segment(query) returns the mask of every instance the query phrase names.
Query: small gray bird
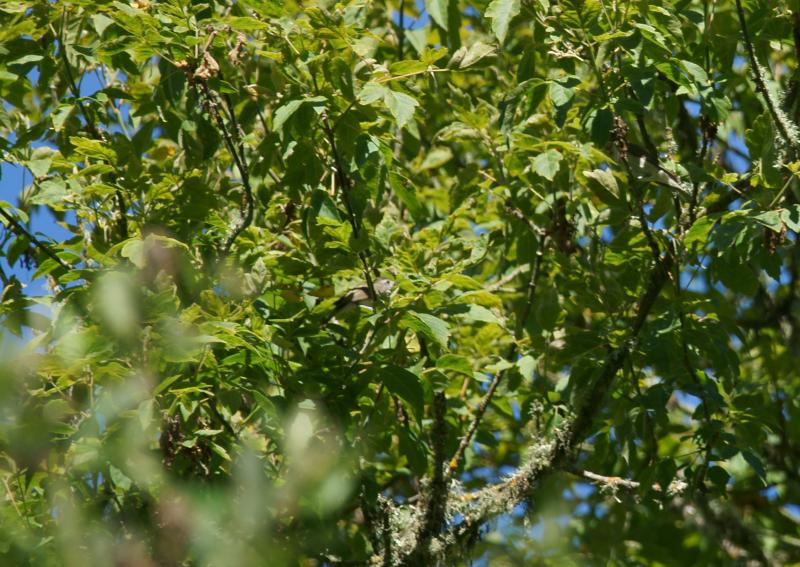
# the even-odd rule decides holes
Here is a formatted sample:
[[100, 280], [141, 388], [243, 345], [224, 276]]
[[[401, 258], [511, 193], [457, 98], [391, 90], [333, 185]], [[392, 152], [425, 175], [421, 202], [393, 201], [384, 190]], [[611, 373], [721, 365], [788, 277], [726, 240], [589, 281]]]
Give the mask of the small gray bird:
[[674, 172], [670, 171], [665, 168], [641, 147], [634, 144], [629, 145], [628, 163], [631, 173], [639, 180], [650, 181], [660, 185], [686, 193], [687, 189], [683, 187], [680, 177]]
[[[371, 295], [368, 285], [364, 284], [351, 289], [341, 296], [334, 304], [334, 311], [327, 317], [326, 321], [343, 312], [348, 311], [361, 305], [372, 307], [374, 298]], [[396, 286], [396, 282], [387, 278], [380, 277], [373, 282], [373, 287], [379, 299], [384, 299], [388, 297]]]
[[[351, 306], [362, 305], [371, 306], [374, 298], [371, 295], [368, 285], [364, 284], [351, 289], [339, 298], [334, 305], [336, 312]], [[373, 287], [376, 295], [380, 298], [385, 298], [389, 296], [396, 285], [394, 281], [387, 278], [379, 278], [373, 282]]]

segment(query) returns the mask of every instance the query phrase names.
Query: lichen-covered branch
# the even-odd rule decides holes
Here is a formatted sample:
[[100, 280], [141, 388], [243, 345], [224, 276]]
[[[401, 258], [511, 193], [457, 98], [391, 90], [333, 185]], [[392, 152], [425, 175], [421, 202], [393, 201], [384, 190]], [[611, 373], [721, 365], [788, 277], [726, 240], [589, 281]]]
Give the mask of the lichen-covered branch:
[[755, 51], [748, 30], [744, 11], [740, 0], [736, 0], [736, 7], [744, 42], [750, 63], [751, 71], [757, 90], [763, 97], [769, 113], [783, 143], [792, 155], [796, 155], [800, 144], [800, 135], [796, 126], [783, 111], [768, 88], [766, 82], [764, 70], [756, 58]]
[[[475, 540], [481, 526], [494, 516], [509, 511], [519, 504], [527, 502], [540, 482], [547, 476], [557, 471], [570, 469], [578, 447], [590, 433], [592, 424], [604, 406], [604, 401], [613, 386], [614, 379], [637, 342], [639, 335], [661, 292], [668, 280], [668, 275], [675, 259], [669, 255], [651, 269], [643, 292], [636, 305], [630, 324], [627, 338], [622, 345], [610, 350], [599, 372], [593, 380], [582, 389], [582, 393], [572, 410], [572, 418], [551, 434], [534, 440], [527, 451], [525, 464], [515, 473], [499, 484], [491, 485], [473, 493], [449, 497], [450, 502], [459, 500], [458, 512], [462, 521], [451, 523], [451, 528], [439, 537], [444, 559], [459, 557]], [[705, 211], [707, 215], [725, 209], [738, 195], [730, 194], [719, 199]], [[404, 560], [417, 549], [413, 547], [400, 557]], [[399, 533], [397, 540], [402, 541], [408, 539]], [[687, 220], [684, 229], [691, 227]]]

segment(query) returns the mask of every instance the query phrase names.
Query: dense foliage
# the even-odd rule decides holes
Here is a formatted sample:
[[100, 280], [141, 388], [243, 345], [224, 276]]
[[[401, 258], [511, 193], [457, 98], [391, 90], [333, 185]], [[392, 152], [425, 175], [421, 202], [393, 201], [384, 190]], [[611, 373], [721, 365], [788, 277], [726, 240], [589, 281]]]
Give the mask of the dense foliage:
[[[767, 565], [800, 562], [800, 282], [800, 183], [800, 10], [788, 0], [465, 0], [301, 2], [269, 0], [6, 0], [0, 3], [0, 150], [5, 161], [24, 168], [30, 181], [22, 192], [2, 195], [0, 405], [0, 560], [3, 565], [379, 565], [540, 564]], [[336, 298], [358, 284], [369, 294], [380, 276], [397, 282], [394, 292], [367, 305], [334, 314]], [[51, 216], [69, 236], [55, 240], [40, 226]], [[41, 294], [26, 284], [46, 278], [50, 286]]]

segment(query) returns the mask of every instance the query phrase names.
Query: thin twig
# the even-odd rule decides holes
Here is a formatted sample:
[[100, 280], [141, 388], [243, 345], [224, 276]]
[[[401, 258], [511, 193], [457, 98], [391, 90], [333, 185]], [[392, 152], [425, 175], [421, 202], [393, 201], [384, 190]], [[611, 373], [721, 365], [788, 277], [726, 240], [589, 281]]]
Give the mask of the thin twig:
[[768, 206], [766, 210], [772, 210], [780, 200], [783, 196], [786, 191], [794, 178], [794, 174], [790, 173], [787, 180], [773, 199]]
[[66, 6], [62, 12], [62, 19], [59, 37], [60, 44], [59, 49], [60, 54], [63, 61], [65, 73], [67, 78], [68, 85], [78, 106], [80, 112], [84, 117], [87, 129], [96, 139], [101, 139], [102, 137], [97, 129], [93, 119], [89, 117], [89, 112], [83, 103], [80, 96], [80, 91], [71, 70], [66, 49]]
[[[462, 459], [467, 448], [475, 434], [492, 399], [494, 394], [504, 375], [504, 371], [500, 371], [495, 374], [490, 383], [486, 393], [476, 409], [475, 414], [469, 428], [464, 436], [460, 440], [458, 448], [449, 463], [446, 478], [450, 478]], [[539, 244], [534, 262], [534, 266], [527, 284], [526, 302], [521, 316], [517, 323], [517, 328], [515, 332], [515, 342], [511, 345], [507, 359], [513, 358], [516, 351], [516, 341], [521, 337], [531, 311], [538, 280], [540, 274], [546, 241], [546, 234], [541, 234]]]
[[405, 23], [404, 18], [405, 0], [401, 0], [398, 11], [399, 15], [398, 20], [398, 60], [403, 60], [404, 55], [403, 53], [404, 49], [405, 33]]
[[[622, 161], [630, 180], [630, 185], [636, 201], [635, 210], [633, 206], [629, 205], [632, 214], [636, 214], [641, 226], [642, 231], [653, 255], [656, 265], [662, 266], [662, 261], [661, 252], [647, 221], [644, 209], [643, 196], [637, 183], [637, 177], [634, 173], [631, 166], [627, 155], [623, 155]], [[647, 155], [656, 167], [660, 168], [657, 149], [650, 136], [646, 127], [643, 116], [640, 114], [636, 115], [637, 122], [644, 144]], [[680, 219], [680, 212], [679, 204], [676, 204], [676, 218]]]
[[219, 105], [205, 81], [200, 81], [200, 85], [208, 103], [209, 109], [217, 124], [222, 134], [229, 151], [239, 172], [243, 188], [242, 208], [244, 213], [237, 222], [221, 248], [221, 256], [227, 256], [231, 247], [239, 235], [251, 224], [254, 214], [254, 204], [253, 193], [249, 177], [249, 172], [242, 155], [240, 156], [235, 142], [227, 128], [219, 110]]
[[2, 481], [5, 487], [7, 496], [13, 507], [17, 513], [19, 517], [23, 519], [28, 522], [27, 516], [23, 515], [18, 505], [15, 497], [8, 483], [7, 478], [3, 477]]
[[448, 477], [451, 477], [457, 467], [474, 435], [499, 384], [504, 374], [501, 370], [495, 374], [487, 390], [487, 392], [476, 409], [473, 419], [467, 432], [461, 439], [458, 448], [449, 463]]
[[492, 284], [484, 288], [488, 291], [496, 291], [501, 289], [507, 284], [515, 279], [519, 275], [522, 273], [530, 270], [530, 264], [524, 264], [513, 269], [507, 274]]
[[24, 236], [35, 246], [44, 252], [49, 257], [66, 270], [70, 270], [72, 268], [54, 253], [50, 247], [38, 239], [30, 232], [18, 221], [4, 209], [0, 205], [0, 215], [11, 225], [18, 236]]
[[[80, 95], [80, 90], [76, 82], [70, 66], [66, 49], [66, 7], [62, 12], [62, 21], [59, 36], [60, 45], [59, 50], [62, 60], [69, 88], [86, 123], [86, 128], [93, 138], [102, 142], [106, 142], [105, 136], [99, 130], [87, 106], [84, 105]], [[127, 220], [127, 206], [126, 201], [121, 191], [117, 188], [115, 191], [115, 198], [119, 214], [118, 226], [122, 240], [128, 239], [129, 235]]]
[[[352, 187], [351, 179], [347, 173], [337, 147], [334, 130], [331, 125], [327, 116], [323, 116], [322, 121], [322, 126], [328, 140], [334, 160], [335, 171], [340, 194], [345, 207], [349, 222], [353, 231], [353, 235], [357, 241], [361, 235], [360, 225], [355, 215], [350, 199], [350, 191]], [[365, 252], [359, 251], [357, 255], [361, 263], [366, 283], [372, 297], [376, 297], [372, 277]], [[316, 78], [312, 76], [317, 92]]]
[[[676, 277], [672, 278], [674, 282], [680, 328], [680, 339], [682, 351], [682, 363], [690, 381], [697, 387], [697, 392], [700, 399], [704, 418], [707, 425], [710, 425], [712, 416], [709, 407], [707, 396], [696, 374], [691, 362], [686, 334], [687, 330], [686, 317], [684, 311], [682, 292], [680, 282], [680, 264], [676, 257], [674, 270], [676, 273]], [[705, 440], [703, 449], [706, 455], [706, 461], [700, 465], [696, 483], [701, 485], [708, 469], [708, 464], [711, 458], [711, 454], [713, 443], [716, 438], [718, 431], [709, 438]]]
[[[228, 119], [231, 125], [232, 137], [236, 140], [240, 154], [240, 158], [244, 164], [244, 148], [243, 135], [244, 133], [237, 120], [233, 103], [230, 95], [226, 92], [222, 92], [221, 95], [225, 103]], [[218, 72], [219, 80], [225, 80], [221, 68]]]
[[339, 115], [333, 124], [331, 129], [335, 132], [344, 118], [356, 104], [358, 100], [352, 100], [348, 105]]
[[517, 327], [515, 333], [515, 339], [519, 340], [530, 316], [535, 296], [536, 289], [544, 255], [544, 249], [547, 242], [547, 238], [546, 233], [540, 235], [537, 249], [534, 261], [534, 265], [528, 282], [526, 294], [526, 301], [521, 315], [517, 322]]
[[408, 78], [419, 75], [427, 74], [451, 72], [451, 69], [443, 68], [435, 68], [431, 66], [424, 70], [414, 71], [398, 75], [387, 75], [374, 80], [376, 83], [380, 84]]
[[[712, 76], [710, 52], [708, 37], [714, 18], [714, 5], [709, 13], [709, 0], [704, 0], [703, 5], [703, 18], [704, 22], [703, 33], [703, 40], [705, 55], [705, 72], [708, 77]], [[701, 167], [704, 161], [712, 139], [716, 133], [716, 125], [712, 125], [708, 120], [701, 117], [701, 124], [703, 136], [697, 162]], [[693, 221], [699, 196], [700, 184], [699, 180], [695, 180], [693, 184], [691, 197], [688, 212], [691, 221]]]
[[[636, 481], [614, 476], [605, 476], [575, 467], [570, 467], [567, 471], [579, 477], [585, 478], [613, 490], [620, 487], [630, 490], [637, 490], [641, 487], [641, 483]], [[684, 481], [675, 479], [671, 482], [666, 491], [667, 495], [676, 495], [682, 493], [689, 485]], [[657, 483], [650, 486], [653, 490], [659, 492], [663, 491], [662, 487]]]

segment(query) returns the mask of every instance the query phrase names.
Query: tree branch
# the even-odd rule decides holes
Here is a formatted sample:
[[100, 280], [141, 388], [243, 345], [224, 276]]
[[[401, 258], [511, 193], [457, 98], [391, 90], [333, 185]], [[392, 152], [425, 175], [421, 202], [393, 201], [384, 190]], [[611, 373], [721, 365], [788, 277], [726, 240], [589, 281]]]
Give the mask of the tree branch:
[[[715, 511], [702, 492], [698, 491], [694, 496], [693, 502], [696, 506], [683, 505], [682, 510], [686, 519], [692, 521], [700, 528], [708, 532], [712, 540], [721, 541], [722, 546], [731, 558], [741, 560], [741, 564], [752, 565], [770, 565], [775, 563], [768, 560], [757, 536], [744, 522], [740, 516], [733, 513], [729, 510]], [[751, 561], [742, 561], [746, 557]]]
[[[201, 79], [200, 84], [207, 101], [210, 112], [214, 118], [222, 134], [229, 151], [239, 172], [243, 188], [242, 209], [244, 213], [237, 222], [223, 244], [221, 251], [222, 257], [227, 256], [233, 244], [238, 237], [252, 222], [254, 215], [254, 199], [247, 166], [244, 162], [244, 156], [240, 156], [237, 146], [223, 119], [219, 109], [219, 104], [205, 81]], [[231, 124], [235, 126], [233, 120]]]
[[[614, 477], [605, 476], [575, 467], [571, 467], [566, 470], [575, 475], [590, 480], [595, 483], [601, 485], [601, 490], [608, 490], [614, 494], [619, 487], [629, 490], [635, 491], [641, 488], [641, 483], [636, 481], [614, 476]], [[672, 496], [680, 494], [688, 488], [688, 484], [684, 481], [676, 479], [671, 482], [665, 491], [668, 496]], [[652, 490], [658, 492], [662, 492], [663, 488], [657, 483], [651, 486]]]
[[757, 90], [761, 93], [774, 124], [787, 148], [791, 150], [792, 154], [796, 153], [798, 142], [797, 129], [780, 108], [767, 88], [764, 71], [757, 60], [752, 42], [750, 38], [742, 5], [740, 0], [736, 0], [736, 8], [745, 46], [749, 57], [752, 74]]
[[[468, 430], [462, 438], [456, 451], [449, 463], [446, 476], [448, 480], [457, 468], [467, 448], [475, 434], [505, 372], [499, 371], [494, 376], [484, 397], [477, 408], [475, 414]], [[516, 341], [521, 337], [531, 311], [538, 280], [540, 274], [546, 241], [546, 234], [542, 233], [540, 237], [533, 268], [527, 286], [526, 302], [521, 316], [517, 323], [515, 334], [515, 342], [511, 345], [507, 359], [512, 358], [516, 352]]]
[[[326, 113], [322, 118], [322, 126], [333, 155], [335, 170], [335, 177], [341, 190], [340, 194], [345, 207], [354, 236], [357, 240], [361, 233], [361, 227], [354, 213], [349, 193], [352, 187], [352, 183], [339, 153], [335, 135], [335, 128], [331, 124]], [[366, 254], [361, 251], [356, 254], [361, 262], [366, 284], [372, 297], [376, 296], [373, 282]], [[312, 72], [311, 77], [315, 92], [319, 95], [319, 87], [317, 83], [316, 75]], [[349, 105], [344, 112], [348, 112], [353, 105]], [[336, 124], [338, 128], [338, 119]]]
[[[333, 155], [336, 172], [336, 178], [341, 189], [340, 193], [355, 238], [359, 239], [361, 232], [360, 224], [355, 216], [351, 202], [349, 193], [352, 187], [352, 183], [341, 159], [335, 139], [335, 132], [331, 126], [327, 116], [323, 116], [322, 125]], [[364, 252], [358, 252], [357, 254], [361, 263], [366, 283], [372, 297], [375, 297], [375, 290], [368, 262]]]
[[[527, 461], [518, 471], [502, 482], [462, 496], [462, 500], [469, 507], [460, 511], [463, 520], [454, 526], [446, 538], [445, 557], [452, 557], [463, 554], [464, 548], [474, 541], [481, 525], [493, 516], [502, 513], [527, 500], [542, 479], [558, 470], [569, 469], [577, 447], [588, 435], [594, 419], [604, 406], [603, 401], [613, 385], [614, 379], [633, 347], [668, 278], [667, 274], [673, 265], [674, 257], [668, 254], [663, 260], [662, 264], [654, 266], [650, 273], [645, 289], [637, 304], [630, 325], [627, 339], [622, 345], [610, 351], [597, 377], [586, 386], [577, 402], [574, 417], [546, 438], [537, 439], [528, 450]], [[706, 215], [725, 209], [739, 194], [729, 193], [708, 207]], [[687, 221], [683, 229], [689, 229], [691, 224]]]
[[69, 265], [56, 255], [54, 251], [46, 244], [38, 239], [18, 221], [3, 208], [0, 205], [0, 214], [11, 226], [18, 236], [23, 236], [29, 240], [32, 244], [44, 252], [47, 256], [53, 260], [59, 265], [66, 270], [72, 269]]
[[[101, 133], [96, 124], [94, 118], [81, 100], [80, 91], [76, 82], [70, 66], [66, 49], [66, 8], [63, 9], [62, 16], [62, 21], [59, 36], [60, 45], [59, 50], [62, 60], [69, 88], [86, 123], [86, 128], [93, 138], [102, 142], [106, 142], [105, 136]], [[127, 205], [123, 194], [117, 187], [114, 194], [119, 214], [119, 218], [117, 223], [121, 239], [125, 240], [129, 237], [129, 233], [127, 221]]]
[[434, 413], [434, 428], [431, 434], [434, 452], [433, 459], [433, 477], [423, 505], [424, 515], [418, 530], [414, 550], [405, 559], [404, 565], [429, 565], [435, 563], [434, 554], [430, 548], [431, 540], [439, 535], [444, 525], [445, 513], [448, 497], [447, 481], [444, 468], [446, 435], [447, 435], [445, 418], [446, 414], [446, 398], [444, 392], [436, 392], [434, 399], [433, 409]]

